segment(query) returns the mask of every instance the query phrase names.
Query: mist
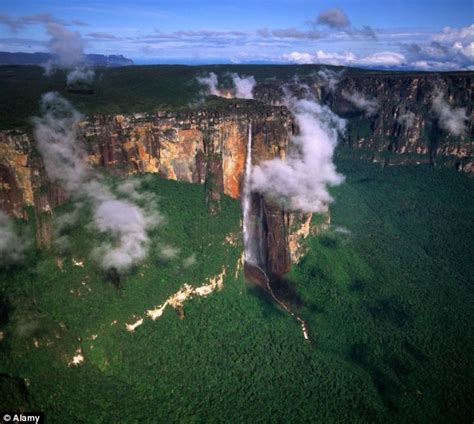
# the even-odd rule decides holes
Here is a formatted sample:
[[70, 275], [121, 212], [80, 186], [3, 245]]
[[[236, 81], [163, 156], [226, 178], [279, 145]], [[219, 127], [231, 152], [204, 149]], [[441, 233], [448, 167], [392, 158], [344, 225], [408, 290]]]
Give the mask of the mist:
[[84, 49], [85, 43], [80, 34], [76, 32], [69, 31], [65, 26], [57, 23], [49, 23], [47, 26], [47, 32], [50, 37], [48, 43], [48, 47], [51, 53], [56, 56], [57, 64], [62, 67], [69, 68], [76, 66], [84, 62], [85, 55], [84, 54]]
[[404, 126], [408, 129], [412, 127], [414, 125], [416, 116], [415, 113], [411, 112], [412, 111], [407, 111], [398, 117], [397, 120], [400, 124]]
[[252, 76], [241, 76], [236, 73], [229, 74], [232, 80], [232, 89], [219, 88], [218, 83], [218, 76], [212, 72], [206, 76], [197, 78], [198, 82], [205, 87], [206, 94], [211, 95], [228, 98], [234, 98], [253, 99], [253, 90], [256, 84], [256, 79]]
[[[116, 190], [118, 194], [113, 193], [100, 176], [88, 162], [84, 146], [78, 138], [77, 127], [82, 116], [69, 102], [56, 93], [49, 92], [43, 95], [41, 102], [42, 117], [34, 119], [34, 134], [38, 149], [43, 159], [47, 173], [51, 181], [58, 182], [72, 195], [73, 199], [90, 203], [92, 210], [92, 224], [95, 230], [107, 236], [108, 240], [103, 242], [93, 250], [92, 255], [104, 270], [114, 269], [121, 272], [145, 259], [150, 243], [148, 232], [162, 222], [162, 217], [157, 211], [156, 204], [148, 198], [143, 202], [145, 196], [137, 191], [138, 183], [126, 182]], [[77, 217], [77, 212], [65, 219], [66, 224], [71, 225]]]
[[461, 136], [466, 135], [468, 130], [466, 125], [468, 118], [466, 112], [466, 108], [454, 108], [444, 99], [444, 95], [442, 91], [436, 89], [432, 103], [432, 109], [435, 113], [438, 119], [439, 125], [445, 131], [454, 136]]
[[84, 48], [86, 43], [79, 33], [68, 30], [64, 25], [55, 22], [51, 22], [46, 25], [47, 33], [50, 37], [47, 45], [50, 52], [53, 56], [53, 60], [44, 65], [46, 75], [50, 75], [57, 67], [61, 68], [72, 69], [67, 78], [67, 86], [73, 86], [79, 84], [91, 84], [95, 76], [94, 71], [86, 68]]
[[208, 76], [201, 77], [197, 77], [197, 81], [202, 85], [206, 87], [207, 94], [219, 96], [219, 91], [217, 87], [218, 83], [218, 79], [216, 74], [212, 72], [207, 75]]
[[324, 84], [331, 93], [334, 93], [341, 78], [344, 71], [337, 72], [326, 68], [319, 70], [317, 74], [320, 80], [322, 80]]
[[325, 212], [328, 204], [333, 200], [327, 189], [331, 186], [336, 186], [344, 182], [344, 177], [337, 172], [332, 159], [339, 135], [345, 132], [346, 121], [338, 117], [326, 106], [322, 106], [313, 100], [307, 99], [298, 100], [294, 98], [287, 98], [285, 102], [294, 115], [296, 123], [299, 129], [299, 134], [292, 137], [291, 142], [292, 149], [284, 160], [278, 158], [269, 161], [265, 161], [252, 168], [251, 183], [252, 190], [260, 192], [288, 209], [299, 210], [306, 212]]
[[253, 89], [256, 84], [256, 79], [252, 76], [242, 77], [236, 73], [231, 74], [233, 83], [235, 88], [235, 97], [238, 98], [249, 99], [253, 99]]
[[358, 92], [350, 93], [343, 92], [342, 95], [345, 99], [352, 103], [357, 109], [365, 113], [366, 117], [370, 117], [375, 116], [380, 106], [376, 99], [367, 98], [363, 94]]
[[13, 220], [1, 210], [0, 212], [0, 265], [6, 265], [20, 262], [24, 257], [24, 252], [29, 245], [27, 238], [22, 234], [16, 231]]
[[67, 76], [67, 86], [73, 86], [77, 84], [82, 84], [91, 85], [95, 77], [95, 73], [92, 69], [78, 68], [70, 72]]

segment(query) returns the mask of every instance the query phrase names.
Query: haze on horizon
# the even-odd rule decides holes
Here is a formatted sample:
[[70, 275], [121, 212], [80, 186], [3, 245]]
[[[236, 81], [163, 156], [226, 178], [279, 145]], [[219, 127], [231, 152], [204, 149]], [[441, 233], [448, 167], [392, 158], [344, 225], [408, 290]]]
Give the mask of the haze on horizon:
[[70, 35], [81, 40], [85, 53], [122, 54], [138, 63], [180, 63], [184, 64], [219, 63], [290, 63], [307, 64], [314, 63], [388, 69], [449, 70], [474, 70], [474, 3], [470, 0], [458, 0], [447, 2], [443, 0], [421, 1], [397, 0], [389, 3], [372, 0], [361, 2], [343, 0], [337, 3], [326, 1], [288, 0], [258, 1], [242, 0], [237, 3], [226, 0], [190, 1], [155, 1], [141, 0], [133, 2], [104, 0], [98, 1], [73, 0], [66, 2], [51, 0], [33, 2], [24, 0], [12, 1], [8, 0], [0, 5], [0, 51], [15, 52], [50, 52], [51, 26], [63, 29], [66, 37]]

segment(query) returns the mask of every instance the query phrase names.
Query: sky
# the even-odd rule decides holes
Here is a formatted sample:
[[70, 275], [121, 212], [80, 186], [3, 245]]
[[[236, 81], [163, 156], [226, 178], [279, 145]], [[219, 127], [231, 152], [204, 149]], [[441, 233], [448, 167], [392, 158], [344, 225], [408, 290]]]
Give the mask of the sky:
[[86, 53], [121, 54], [139, 63], [318, 63], [380, 68], [434, 70], [474, 69], [474, 0], [426, 0], [358, 1], [348, 0], [336, 2], [309, 0], [232, 0], [167, 0], [159, 1], [137, 0], [132, 1], [116, 0], [81, 1], [77, 0], [0, 0], [0, 51], [46, 52], [51, 50], [51, 24], [63, 27], [63, 36], [79, 36]]

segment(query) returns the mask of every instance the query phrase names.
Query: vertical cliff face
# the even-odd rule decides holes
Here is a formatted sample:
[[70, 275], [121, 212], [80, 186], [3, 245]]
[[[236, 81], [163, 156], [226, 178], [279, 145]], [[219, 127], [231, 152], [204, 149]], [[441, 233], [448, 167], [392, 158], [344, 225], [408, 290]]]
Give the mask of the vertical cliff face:
[[0, 132], [0, 209], [17, 218], [26, 218], [24, 206], [33, 206], [33, 200], [32, 167], [30, 155], [31, 147], [30, 138], [25, 134], [21, 134], [14, 132]]
[[175, 113], [159, 112], [154, 115], [137, 114], [130, 116], [97, 116], [81, 123], [81, 133], [88, 150], [90, 163], [107, 167], [111, 173], [123, 175], [148, 172], [160, 174], [164, 178], [195, 183], [204, 183], [210, 176], [215, 179], [214, 184], [219, 191], [234, 198], [240, 197], [241, 183], [244, 167], [248, 124], [251, 120], [255, 127], [256, 147], [255, 155], [262, 158], [272, 157], [275, 149], [285, 149], [288, 142], [288, 129], [291, 119], [285, 107], [263, 107], [252, 102], [241, 104], [232, 104], [224, 111], [197, 111], [185, 113]]
[[[407, 76], [369, 78], [363, 76], [344, 79], [338, 88], [338, 95], [332, 97], [331, 106], [335, 112], [352, 119], [350, 131], [344, 143], [349, 146], [376, 152], [389, 152], [399, 155], [423, 156], [434, 165], [439, 157], [450, 159], [452, 164], [465, 171], [472, 172], [473, 160], [473, 138], [474, 134], [473, 117], [473, 105], [474, 93], [471, 75], [438, 77], [428, 76], [411, 77]], [[451, 107], [465, 107], [468, 118], [466, 125], [467, 132], [461, 136], [454, 136], [440, 128], [439, 118], [433, 110], [433, 99], [438, 89]], [[359, 92], [377, 101], [378, 109], [372, 118], [359, 113], [358, 117], [353, 105], [342, 94]], [[408, 114], [412, 117], [408, 123], [401, 118]]]
[[[446, 74], [417, 74], [366, 72], [341, 74], [334, 89], [330, 89], [326, 81], [317, 76], [304, 79], [298, 84], [272, 80], [262, 83], [255, 89], [255, 97], [270, 104], [279, 104], [283, 96], [283, 85], [298, 98], [309, 92], [319, 101], [330, 106], [333, 111], [349, 121], [347, 136], [341, 140], [342, 152], [356, 158], [378, 160], [391, 164], [406, 163], [418, 163], [445, 164], [465, 172], [474, 172], [474, 121], [473, 104], [474, 97], [473, 72]], [[454, 136], [440, 127], [439, 118], [433, 109], [433, 99], [438, 91], [442, 93], [448, 104], [454, 108], [465, 107], [468, 119], [466, 123], [466, 133], [461, 136]], [[375, 111], [368, 113], [347, 98], [355, 94], [374, 102]]]
[[[219, 213], [220, 195], [225, 194], [237, 199], [241, 196], [249, 123], [252, 122], [253, 141], [251, 158], [253, 165], [275, 157], [284, 158], [294, 127], [293, 121], [286, 107], [270, 107], [252, 101], [230, 103], [224, 110], [199, 110], [179, 113], [162, 111], [152, 115], [144, 114], [105, 116], [92, 116], [80, 123], [78, 136], [86, 147], [90, 164], [100, 167], [105, 167], [111, 174], [124, 176], [142, 173], [156, 173], [164, 178], [193, 183], [205, 184], [209, 213]], [[36, 151], [31, 135], [24, 133], [0, 132], [0, 148], [3, 153], [0, 159], [0, 207], [13, 216], [26, 218], [25, 207], [32, 206], [36, 223], [36, 239], [39, 247], [49, 247], [51, 243], [51, 226], [53, 210], [67, 199], [67, 195], [59, 186], [48, 181], [40, 156]], [[288, 218], [291, 214], [274, 205], [268, 204], [262, 196], [254, 194], [252, 204], [252, 215], [260, 222], [254, 235], [258, 240], [264, 267], [278, 274], [288, 271], [291, 263]]]

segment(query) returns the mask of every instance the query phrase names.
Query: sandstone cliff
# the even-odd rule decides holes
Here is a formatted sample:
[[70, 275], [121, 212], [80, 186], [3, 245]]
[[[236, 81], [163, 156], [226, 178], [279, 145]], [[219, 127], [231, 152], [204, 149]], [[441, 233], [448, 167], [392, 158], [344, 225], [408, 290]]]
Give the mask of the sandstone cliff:
[[[341, 140], [339, 154], [351, 157], [383, 161], [387, 164], [410, 163], [430, 163], [434, 165], [444, 164], [469, 173], [474, 172], [474, 122], [473, 103], [474, 99], [473, 72], [451, 73], [437, 75], [425, 73], [408, 74], [404, 73], [352, 72], [333, 77], [334, 87], [330, 86], [327, 81], [316, 74], [312, 77], [303, 79], [297, 83], [291, 82], [285, 85], [295, 96], [302, 96], [307, 89], [321, 102], [330, 106], [333, 111], [349, 121], [347, 136]], [[453, 136], [439, 127], [439, 118], [433, 111], [432, 102], [438, 89], [443, 94], [448, 104], [454, 108], [464, 107], [468, 117], [466, 134], [459, 137]], [[270, 104], [279, 104], [283, 96], [283, 81], [269, 80], [258, 85], [255, 91], [255, 97]], [[375, 102], [375, 110], [369, 115], [346, 98], [356, 93], [367, 99]], [[410, 114], [409, 122], [402, 118]]]
[[[89, 117], [81, 122], [78, 130], [79, 138], [86, 146], [89, 162], [96, 166], [105, 167], [111, 174], [123, 176], [145, 173], [155, 173], [166, 179], [205, 184], [209, 213], [218, 213], [221, 193], [240, 199], [246, 152], [249, 123], [252, 122], [253, 143], [252, 152], [252, 164], [257, 164], [263, 160], [284, 156], [294, 127], [292, 118], [285, 107], [263, 105], [254, 101], [244, 102], [229, 102], [225, 110], [196, 110], [184, 112], [173, 112], [159, 111], [153, 114], [113, 115], [98, 115]], [[48, 181], [41, 158], [36, 151], [32, 135], [15, 131], [0, 132], [0, 208], [10, 214], [19, 218], [27, 218], [26, 207], [32, 206], [36, 222], [36, 237], [38, 246], [49, 247], [51, 243], [51, 216], [56, 206], [67, 200], [67, 195], [59, 186]], [[291, 250], [296, 243], [289, 244], [289, 238], [296, 240], [291, 231], [299, 232], [297, 213], [292, 219], [292, 231], [288, 224], [291, 214], [267, 203], [263, 200], [254, 205], [265, 232], [262, 236], [264, 257], [262, 261], [270, 264], [271, 270], [277, 273], [288, 272], [291, 263], [289, 258], [296, 255]], [[260, 207], [264, 207], [266, 213], [260, 218]], [[307, 217], [300, 222], [307, 224]]]
[[[258, 101], [228, 100], [215, 107], [206, 106], [196, 109], [122, 115], [91, 115], [79, 124], [79, 137], [86, 147], [89, 162], [96, 166], [105, 167], [110, 173], [123, 176], [144, 173], [155, 173], [164, 178], [205, 185], [209, 213], [218, 213], [221, 193], [239, 199], [244, 170], [249, 122], [253, 124], [252, 164], [256, 165], [263, 160], [285, 156], [290, 138], [297, 130], [287, 108], [280, 105], [285, 85], [297, 96], [302, 96], [307, 89], [317, 98], [349, 121], [347, 136], [342, 140], [339, 154], [358, 159], [367, 159], [387, 164], [428, 162], [434, 165], [443, 163], [466, 172], [474, 172], [473, 147], [472, 73], [446, 74], [435, 78], [431, 75], [417, 74], [413, 75], [360, 72], [340, 76], [333, 89], [317, 75], [303, 80], [304, 85], [275, 80], [260, 81], [253, 93]], [[51, 219], [55, 208], [67, 200], [67, 195], [59, 186], [48, 181], [40, 155], [36, 152], [32, 135], [25, 131], [12, 130], [0, 132], [0, 209], [17, 218], [35, 217], [37, 246], [49, 246], [51, 242]], [[252, 216], [259, 222], [254, 235], [259, 241], [259, 263], [274, 274], [284, 274], [302, 254], [301, 242], [311, 231], [311, 215], [286, 211], [270, 203], [261, 195], [255, 193], [252, 197]], [[435, 89], [442, 90], [448, 103], [454, 107], [466, 107], [468, 132], [460, 137], [454, 137], [441, 130], [431, 106]], [[369, 115], [348, 100], [347, 95], [358, 93], [377, 103], [376, 111]], [[409, 112], [411, 117], [409, 126], [399, 118]], [[29, 206], [33, 213], [26, 213]]]

